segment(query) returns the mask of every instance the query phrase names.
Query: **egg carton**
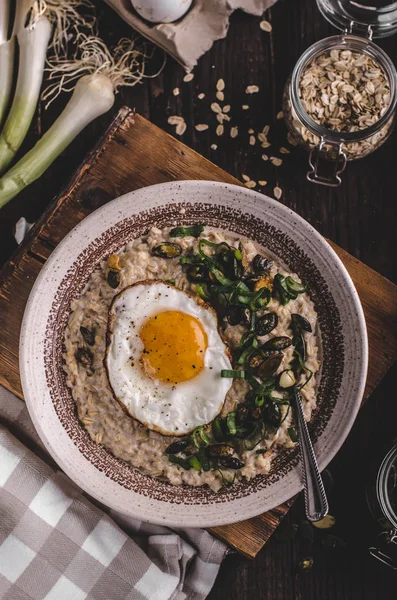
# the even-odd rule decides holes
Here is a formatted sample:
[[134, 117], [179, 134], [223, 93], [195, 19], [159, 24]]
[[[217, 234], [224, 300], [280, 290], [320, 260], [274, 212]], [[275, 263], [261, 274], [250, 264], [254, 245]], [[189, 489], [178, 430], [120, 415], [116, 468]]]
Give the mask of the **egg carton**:
[[153, 24], [141, 18], [132, 7], [131, 0], [105, 0], [123, 19], [142, 35], [163, 49], [182, 65], [188, 73], [192, 70], [201, 56], [208, 51], [216, 40], [226, 37], [228, 29], [230, 16], [235, 10], [240, 9], [247, 13], [259, 16], [277, 0], [193, 0], [193, 4], [189, 11], [180, 19], [174, 23], [164, 24]]

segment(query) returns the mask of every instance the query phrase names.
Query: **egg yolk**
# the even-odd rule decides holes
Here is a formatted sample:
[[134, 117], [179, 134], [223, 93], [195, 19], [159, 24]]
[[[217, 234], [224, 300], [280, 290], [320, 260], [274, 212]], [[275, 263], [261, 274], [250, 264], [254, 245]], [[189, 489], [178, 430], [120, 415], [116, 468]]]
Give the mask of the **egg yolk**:
[[139, 334], [144, 346], [141, 361], [143, 368], [147, 375], [162, 382], [174, 384], [190, 380], [198, 375], [204, 367], [204, 358], [207, 347], [207, 335], [200, 322], [194, 317], [180, 311], [169, 310], [157, 314], [149, 318], [142, 327]]

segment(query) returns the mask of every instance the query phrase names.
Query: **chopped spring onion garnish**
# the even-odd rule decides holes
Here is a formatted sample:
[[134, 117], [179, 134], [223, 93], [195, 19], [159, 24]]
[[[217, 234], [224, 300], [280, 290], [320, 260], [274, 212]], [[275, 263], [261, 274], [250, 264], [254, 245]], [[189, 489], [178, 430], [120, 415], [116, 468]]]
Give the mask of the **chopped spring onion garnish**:
[[192, 455], [187, 459], [190, 466], [196, 470], [200, 471], [202, 467], [200, 462], [196, 455]]
[[298, 295], [306, 291], [306, 286], [295, 281], [291, 276], [285, 277], [277, 273], [274, 278], [274, 292], [277, 294], [281, 304], [285, 305], [291, 300], [296, 299]]
[[0, 127], [4, 120], [9, 100], [13, 77], [13, 65], [15, 40], [13, 36], [9, 41], [8, 36], [10, 5], [9, 0], [1, 0], [0, 5]]
[[219, 418], [217, 418], [213, 421], [212, 426], [212, 432], [214, 437], [216, 441], [221, 442], [225, 440], [225, 438], [221, 422]]
[[26, 155], [0, 179], [0, 208], [20, 192], [25, 187], [40, 177], [58, 156], [83, 129], [93, 120], [110, 109], [114, 102], [114, 95], [120, 85], [135, 85], [143, 77], [143, 67], [139, 59], [142, 55], [134, 46], [134, 42], [130, 40], [122, 40], [112, 54], [99, 38], [90, 37], [83, 40], [81, 35], [78, 50], [82, 56], [71, 61], [62, 61], [51, 66], [54, 72], [58, 71], [61, 79], [44, 93], [43, 99], [55, 98], [70, 80], [81, 74], [77, 82], [72, 96], [63, 112], [30, 152]]
[[196, 238], [200, 236], [204, 229], [204, 226], [201, 224], [196, 224], [189, 227], [176, 227], [172, 229], [169, 233], [170, 237], [180, 237], [191, 236]]
[[244, 370], [230, 370], [224, 369], [222, 370], [221, 371], [221, 377], [226, 378], [240, 379], [244, 379], [246, 374]]
[[236, 413], [234, 412], [229, 412], [227, 416], [226, 421], [228, 429], [230, 435], [235, 435], [237, 430], [236, 429], [236, 421], [235, 423]]
[[210, 443], [210, 439], [205, 432], [202, 426], [199, 426], [193, 431], [192, 436], [192, 440], [194, 444], [197, 448], [200, 448], [203, 444], [207, 447]]

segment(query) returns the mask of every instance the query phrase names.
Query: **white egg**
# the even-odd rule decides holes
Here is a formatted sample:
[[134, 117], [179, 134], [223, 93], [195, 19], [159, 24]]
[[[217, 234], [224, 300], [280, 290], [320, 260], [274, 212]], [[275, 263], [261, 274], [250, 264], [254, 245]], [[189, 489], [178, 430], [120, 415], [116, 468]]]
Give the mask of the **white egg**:
[[114, 395], [128, 414], [149, 428], [167, 435], [185, 435], [197, 427], [211, 422], [221, 411], [231, 383], [230, 379], [221, 377], [221, 369], [231, 369], [228, 351], [218, 332], [216, 314], [212, 309], [193, 297], [169, 284], [154, 280], [141, 282], [130, 286], [116, 295], [110, 308], [105, 363], [108, 379]]
[[192, 3], [192, 0], [131, 0], [132, 5], [141, 17], [153, 23], [171, 23], [181, 18], [189, 9]]

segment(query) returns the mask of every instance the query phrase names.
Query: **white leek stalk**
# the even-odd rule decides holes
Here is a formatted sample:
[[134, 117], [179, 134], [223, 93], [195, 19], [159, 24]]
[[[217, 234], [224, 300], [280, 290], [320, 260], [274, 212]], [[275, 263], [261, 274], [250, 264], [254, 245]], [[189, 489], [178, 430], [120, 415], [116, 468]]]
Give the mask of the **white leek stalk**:
[[36, 109], [42, 83], [47, 50], [52, 28], [47, 18], [42, 16], [31, 29], [22, 29], [17, 37], [19, 45], [19, 70], [16, 88], [12, 106], [0, 138], [0, 173], [5, 170], [12, 160], [23, 141], [29, 128]]
[[42, 175], [55, 159], [90, 122], [113, 107], [114, 99], [113, 83], [105, 76], [100, 74], [86, 75], [78, 79], [73, 95], [61, 115], [30, 151], [12, 168], [0, 180], [0, 208], [16, 195], [25, 187]]
[[52, 97], [52, 101], [62, 90], [66, 90], [67, 83], [79, 77], [72, 96], [62, 114], [29, 152], [0, 179], [0, 208], [15, 196], [28, 185], [40, 177], [59, 155], [84, 128], [93, 120], [110, 109], [114, 102], [114, 95], [120, 85], [135, 85], [143, 78], [143, 67], [139, 58], [143, 55], [137, 50], [133, 49], [133, 42], [122, 40], [112, 56], [102, 41], [97, 38], [89, 38], [79, 43], [80, 59], [71, 61], [64, 60], [52, 65], [51, 69], [58, 69], [56, 76], [60, 77], [60, 82], [53, 85], [44, 95], [45, 100]]
[[8, 39], [9, 13], [9, 0], [0, 0], [0, 126], [2, 125], [7, 109], [12, 83], [14, 52], [14, 38]]
[[76, 7], [82, 4], [89, 5], [88, 0], [17, 0], [12, 40], [16, 37], [19, 47], [19, 62], [17, 83], [13, 102], [6, 122], [0, 137], [0, 174], [6, 170], [24, 140], [34, 115], [39, 98], [43, 77], [47, 51], [48, 47], [53, 47], [56, 53], [65, 49], [70, 28], [76, 29], [84, 24], [92, 29], [92, 23], [88, 22], [77, 12]]

